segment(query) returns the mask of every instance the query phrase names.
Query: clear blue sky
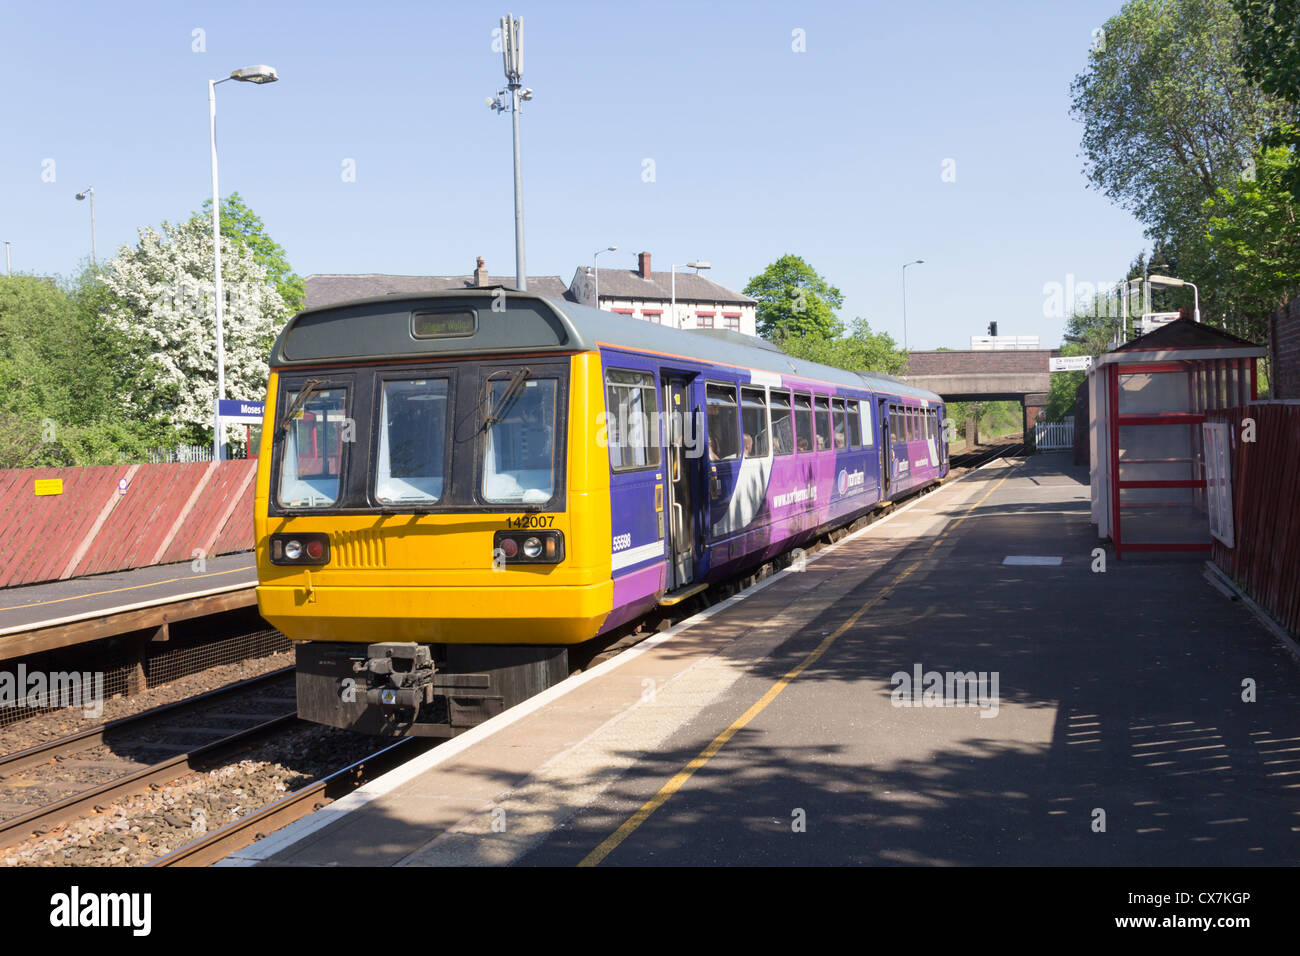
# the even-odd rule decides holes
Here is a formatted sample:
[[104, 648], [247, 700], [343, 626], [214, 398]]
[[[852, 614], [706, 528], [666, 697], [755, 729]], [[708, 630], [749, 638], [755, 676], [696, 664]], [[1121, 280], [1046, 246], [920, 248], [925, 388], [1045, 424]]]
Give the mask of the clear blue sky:
[[[1001, 334], [1041, 335], [1045, 345], [1058, 343], [1063, 322], [1043, 317], [1044, 282], [1116, 280], [1144, 244], [1139, 223], [1086, 185], [1078, 155], [1079, 127], [1068, 116], [1070, 80], [1085, 64], [1093, 30], [1119, 9], [1120, 0], [1040, 2], [644, 4], [533, 2], [512, 8], [525, 22], [525, 83], [537, 92], [522, 117], [529, 274], [570, 276], [599, 247], [618, 245], [600, 264], [631, 267], [638, 250], [650, 250], [656, 270], [697, 257], [713, 262], [712, 278], [736, 289], [786, 251], [801, 255], [845, 293], [844, 319], [861, 314], [902, 342], [901, 264], [920, 257], [927, 263], [908, 270], [908, 328], [911, 347], [962, 346], [996, 319]], [[514, 274], [510, 121], [483, 104], [503, 83], [491, 33], [507, 5], [413, 2], [33, 4], [6, 0], [0, 13], [0, 61], [6, 65], [0, 128], [0, 239], [12, 240], [15, 271], [70, 274], [89, 256], [89, 210], [73, 194], [94, 185], [101, 260], [135, 238], [137, 226], [182, 219], [210, 195], [206, 82], [247, 64], [271, 63], [282, 79], [269, 87], [227, 82], [217, 88], [222, 193], [239, 190], [301, 273], [465, 274], [481, 254], [495, 274]], [[944, 159], [955, 160], [956, 182], [941, 181]], [[194, 28], [203, 29], [207, 52], [192, 52]], [[45, 159], [55, 160], [55, 183], [41, 181]], [[341, 179], [345, 159], [356, 161], [356, 182]], [[806, 53], [791, 51], [796, 28], [806, 35]], [[656, 182], [641, 180], [646, 158], [655, 161]]]

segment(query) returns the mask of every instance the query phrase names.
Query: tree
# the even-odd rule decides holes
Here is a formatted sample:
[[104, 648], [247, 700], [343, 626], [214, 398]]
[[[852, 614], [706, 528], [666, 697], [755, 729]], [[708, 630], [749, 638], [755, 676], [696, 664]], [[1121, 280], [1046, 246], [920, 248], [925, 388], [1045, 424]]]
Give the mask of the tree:
[[[285, 304], [287, 313], [291, 314], [301, 310], [305, 299], [305, 284], [303, 279], [292, 271], [284, 249], [267, 234], [263, 222], [243, 201], [238, 192], [234, 192], [222, 199], [219, 226], [221, 235], [239, 247], [249, 250], [255, 261], [265, 268], [268, 280], [275, 286]], [[210, 198], [203, 203], [201, 211], [193, 214], [193, 219], [210, 231], [212, 203]]]
[[788, 254], [780, 258], [759, 275], [751, 279], [744, 289], [744, 294], [757, 300], [757, 330], [760, 335], [781, 345], [785, 340], [804, 337], [831, 338], [838, 336], [844, 329], [834, 313], [843, 305], [843, 297], [839, 289], [831, 285], [799, 256]]
[[[211, 274], [213, 251], [211, 234], [196, 217], [177, 227], [164, 221], [160, 233], [148, 227], [140, 229], [138, 247], [123, 247], [100, 276], [108, 293], [107, 320], [132, 346], [132, 359], [124, 401], [132, 416], [181, 431], [186, 441], [200, 443], [210, 440], [214, 398], [216, 394], [215, 329]], [[267, 272], [247, 247], [223, 239], [222, 260], [226, 305], [223, 323], [227, 398], [263, 399], [268, 375], [266, 357], [286, 311], [284, 300], [269, 281]]]
[[1273, 147], [1262, 152], [1253, 178], [1240, 178], [1230, 187], [1221, 187], [1206, 206], [1209, 217], [1207, 237], [1219, 253], [1219, 266], [1232, 280], [1244, 297], [1251, 300], [1252, 311], [1267, 315], [1300, 291], [1300, 225], [1297, 221], [1297, 202], [1287, 185], [1292, 177], [1294, 158], [1286, 147]]
[[1300, 0], [1233, 0], [1233, 5], [1241, 21], [1242, 33], [1239, 58], [1246, 77], [1257, 84], [1264, 93], [1287, 103], [1286, 118], [1270, 127], [1263, 140], [1265, 147], [1285, 149], [1291, 160], [1281, 172], [1281, 181], [1285, 189], [1293, 195], [1300, 195], [1300, 163], [1296, 160], [1300, 151]]
[[847, 370], [864, 371], [868, 370], [893, 374], [905, 371], [908, 358], [888, 333], [871, 331], [868, 320], [860, 317], [853, 319], [848, 335], [811, 335], [803, 337], [786, 337], [780, 342], [784, 351], [792, 356]]
[[[1074, 80], [1072, 114], [1082, 122], [1085, 171], [1094, 186], [1135, 214], [1163, 255], [1178, 259], [1180, 277], [1199, 283], [1204, 319], [1222, 325], [1235, 320], [1242, 310], [1241, 293], [1216, 259], [1217, 251], [1208, 239], [1208, 214], [1204, 204], [1249, 169], [1259, 135], [1285, 115], [1285, 103], [1251, 83], [1235, 56], [1242, 36], [1241, 22], [1228, 0], [1132, 0], [1104, 25], [1103, 41], [1090, 53], [1088, 69]], [[1245, 322], [1257, 334], [1260, 320], [1256, 315]]]

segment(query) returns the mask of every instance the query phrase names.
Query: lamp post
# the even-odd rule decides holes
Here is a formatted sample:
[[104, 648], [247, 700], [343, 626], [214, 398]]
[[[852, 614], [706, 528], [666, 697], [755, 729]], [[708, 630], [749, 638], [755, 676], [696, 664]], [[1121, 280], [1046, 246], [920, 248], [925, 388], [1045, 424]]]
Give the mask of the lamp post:
[[598, 256], [607, 252], [612, 252], [617, 250], [616, 246], [611, 245], [605, 249], [596, 251], [593, 255], [593, 272], [595, 287], [595, 307], [599, 310], [599, 295]]
[[672, 322], [672, 327], [677, 329], [678, 323], [676, 311], [675, 288], [675, 270], [680, 267], [685, 268], [692, 268], [698, 271], [702, 269], [706, 270], [711, 268], [711, 264], [707, 261], [696, 260], [683, 264], [676, 264], [670, 266], [671, 305], [670, 310], [670, 315]]
[[904, 351], [908, 352], [908, 341], [906, 315], [906, 268], [915, 264], [923, 264], [924, 260], [919, 259], [902, 265], [902, 272], [903, 302]]
[[11, 241], [5, 240], [5, 247], [7, 276], [12, 276], [12, 272], [10, 254]]
[[214, 406], [214, 460], [221, 460], [223, 447], [220, 408], [220, 403], [224, 398], [224, 338], [223, 323], [224, 311], [220, 251], [218, 165], [215, 132], [216, 101], [215, 96], [215, 85], [228, 80], [254, 83], [259, 85], [276, 82], [279, 76], [271, 66], [256, 65], [233, 71], [228, 77], [208, 81], [208, 94], [210, 121], [210, 138], [212, 185], [212, 231], [214, 246], [214, 288], [217, 359], [217, 397]]
[[97, 271], [97, 255], [95, 229], [94, 187], [88, 187], [82, 192], [76, 194], [75, 198], [79, 201], [89, 198], [91, 218], [92, 242], [92, 269]]
[[[531, 101], [533, 90], [522, 87], [522, 18], [514, 18], [511, 13], [500, 19], [500, 31], [505, 75], [507, 80], [507, 88], [498, 92], [497, 98], [487, 97], [487, 105], [498, 112], [512, 111], [516, 264], [516, 286], [519, 291], [527, 291], [527, 278], [526, 274], [520, 151], [519, 117], [521, 101]], [[509, 105], [503, 100], [508, 92], [510, 97]]]
[[1149, 283], [1156, 286], [1177, 287], [1190, 286], [1194, 293], [1194, 321], [1200, 323], [1199, 302], [1199, 294], [1195, 284], [1182, 279], [1161, 275], [1152, 274], [1148, 278]]

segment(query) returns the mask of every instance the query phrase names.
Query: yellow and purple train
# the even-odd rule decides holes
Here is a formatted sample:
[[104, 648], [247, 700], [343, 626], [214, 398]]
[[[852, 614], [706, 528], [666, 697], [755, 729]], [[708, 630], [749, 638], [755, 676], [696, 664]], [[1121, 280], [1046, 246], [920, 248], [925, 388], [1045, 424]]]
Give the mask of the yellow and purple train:
[[776, 556], [941, 478], [948, 468], [942, 399], [887, 376], [846, 371], [795, 359], [756, 338], [721, 330], [683, 331], [524, 292], [488, 289], [366, 299], [302, 312], [291, 320], [274, 344], [256, 490], [258, 598], [261, 615], [297, 642], [298, 711], [306, 719], [370, 734], [452, 736], [568, 676], [567, 650]]

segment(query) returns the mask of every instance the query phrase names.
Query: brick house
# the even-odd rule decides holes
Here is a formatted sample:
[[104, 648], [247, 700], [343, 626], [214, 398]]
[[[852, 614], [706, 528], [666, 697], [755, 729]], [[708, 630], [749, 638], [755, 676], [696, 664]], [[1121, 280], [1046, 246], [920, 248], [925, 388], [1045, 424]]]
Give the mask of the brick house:
[[710, 328], [730, 329], [749, 335], [756, 335], [756, 301], [690, 271], [676, 271], [676, 317], [672, 315], [673, 276], [671, 272], [653, 272], [650, 252], [640, 252], [635, 269], [599, 268], [599, 302], [596, 301], [596, 280], [593, 267], [578, 267], [569, 285], [568, 298], [579, 303], [681, 329]]

